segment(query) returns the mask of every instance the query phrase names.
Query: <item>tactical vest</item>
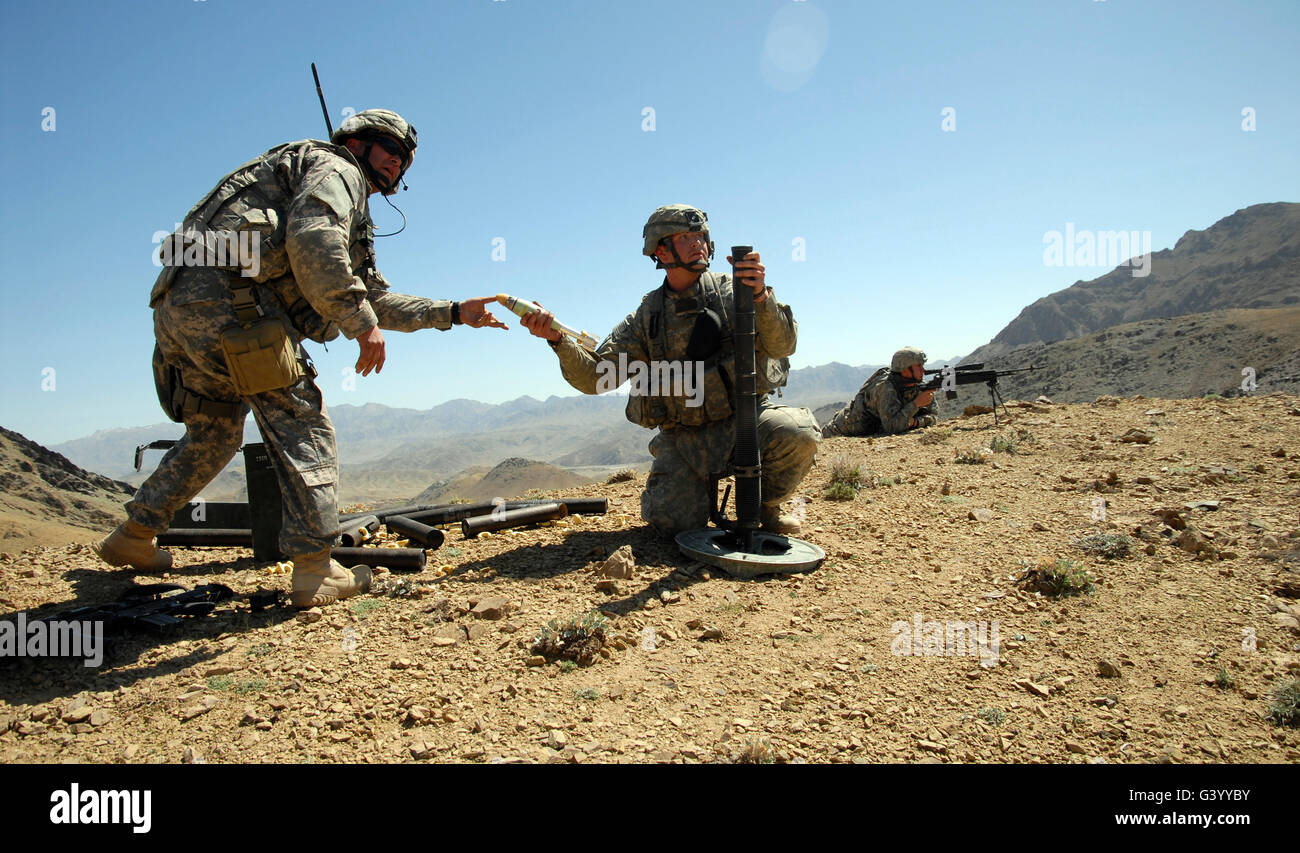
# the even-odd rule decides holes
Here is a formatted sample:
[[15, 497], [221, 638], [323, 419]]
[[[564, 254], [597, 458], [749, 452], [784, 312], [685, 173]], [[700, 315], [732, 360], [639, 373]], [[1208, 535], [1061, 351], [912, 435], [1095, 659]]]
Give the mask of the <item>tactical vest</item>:
[[[332, 340], [340, 333], [313, 309], [294, 284], [286, 244], [287, 212], [296, 194], [291, 177], [300, 173], [305, 156], [315, 149], [325, 149], [357, 166], [355, 158], [345, 147], [308, 139], [279, 145], [226, 175], [211, 192], [188, 212], [180, 229], [164, 240], [164, 266], [151, 291], [150, 306], [155, 308], [171, 287], [183, 264], [184, 252], [209, 233], [239, 234], [251, 231], [260, 233], [260, 267], [254, 276], [242, 276], [233, 258], [229, 264], [219, 267], [232, 273], [231, 288], [253, 283], [278, 297], [292, 323], [305, 337], [320, 342]], [[373, 227], [367, 215], [363, 222], [358, 222], [350, 245], [354, 272], [368, 283], [374, 272]]]
[[[650, 428], [696, 427], [725, 420], [733, 415], [735, 406], [734, 299], [724, 298], [723, 287], [732, 280], [729, 274], [717, 275], [705, 270], [698, 282], [698, 295], [694, 299], [669, 297], [666, 284], [646, 295], [636, 316], [640, 321], [639, 335], [651, 359], [651, 371], [671, 362], [677, 362], [695, 378], [694, 364], [686, 361], [687, 343], [704, 308], [713, 311], [722, 322], [717, 350], [703, 359], [703, 389], [694, 391], [697, 398], [702, 397], [702, 405], [687, 405], [688, 396], [667, 394], [630, 394], [625, 412], [628, 421]], [[771, 359], [759, 349], [756, 359], [756, 385], [760, 400], [768, 393], [787, 384], [789, 368], [788, 358]], [[669, 317], [670, 303], [674, 314]]]

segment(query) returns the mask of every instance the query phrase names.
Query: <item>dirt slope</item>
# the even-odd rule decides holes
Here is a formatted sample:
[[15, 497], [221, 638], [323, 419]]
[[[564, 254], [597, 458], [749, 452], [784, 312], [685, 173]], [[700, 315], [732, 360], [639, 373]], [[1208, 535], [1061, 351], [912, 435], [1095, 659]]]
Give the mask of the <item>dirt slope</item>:
[[[826, 441], [805, 484], [806, 537], [827, 549], [826, 565], [811, 574], [756, 582], [737, 581], [682, 557], [637, 519], [640, 481], [571, 489], [566, 493], [608, 495], [610, 514], [466, 542], [454, 531], [417, 580], [417, 595], [376, 593], [308, 615], [223, 611], [168, 638], [132, 635], [102, 669], [10, 662], [0, 681], [0, 762], [403, 762], [413, 761], [694, 762], [750, 758], [814, 762], [1300, 762], [1300, 731], [1267, 720], [1270, 693], [1300, 669], [1296, 598], [1300, 551], [1300, 403], [1280, 394], [1230, 400], [1103, 400], [1099, 403], [1018, 408], [1001, 435], [1018, 441], [1015, 453], [991, 453], [983, 464], [957, 464], [955, 452], [989, 446], [997, 435], [990, 415], [964, 420], [929, 434]], [[128, 584], [160, 580], [109, 570], [76, 545], [0, 557], [0, 605], [9, 611], [107, 600]], [[608, 613], [612, 646], [588, 668], [531, 665], [529, 642], [551, 619], [574, 617], [594, 607]], [[998, 623], [997, 666], [984, 668], [975, 656], [895, 656], [896, 641], [917, 616], [924, 622]], [[265, 574], [241, 549], [177, 550], [172, 578], [188, 584], [220, 580], [244, 594], [265, 585], [287, 588], [286, 576]], [[1022, 561], [1075, 559], [1095, 577], [1093, 594], [1053, 600], [1016, 584]], [[823, 500], [831, 463], [842, 455], [871, 469], [880, 483], [847, 503]], [[1110, 561], [1082, 553], [1071, 541], [1095, 531], [1133, 534], [1141, 526], [1135, 554]], [[635, 575], [600, 587], [591, 567], [625, 544], [635, 554]], [[1120, 440], [1141, 429], [1151, 443]], [[1164, 520], [1200, 531], [1176, 534]], [[1107, 520], [1093, 520], [1103, 499]]]

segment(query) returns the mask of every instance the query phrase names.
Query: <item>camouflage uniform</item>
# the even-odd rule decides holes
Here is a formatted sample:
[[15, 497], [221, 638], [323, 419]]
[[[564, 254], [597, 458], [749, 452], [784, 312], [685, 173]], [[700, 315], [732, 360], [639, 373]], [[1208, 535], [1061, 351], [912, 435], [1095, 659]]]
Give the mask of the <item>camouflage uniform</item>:
[[878, 370], [866, 381], [851, 404], [837, 412], [821, 431], [822, 437], [847, 436], [865, 436], [883, 433], [898, 434], [912, 428], [911, 421], [915, 417], [918, 427], [933, 425], [937, 420], [931, 407], [916, 407], [915, 400], [919, 393], [919, 384], [905, 385], [902, 375], [886, 367]]
[[[648, 445], [654, 460], [641, 502], [642, 518], [666, 535], [707, 526], [714, 497], [710, 492], [712, 477], [729, 475], [735, 434], [734, 397], [735, 371], [732, 347], [734, 300], [730, 275], [704, 272], [690, 288], [676, 293], [665, 284], [644, 297], [638, 310], [620, 323], [592, 355], [566, 337], [554, 345], [566, 380], [582, 393], [597, 394], [599, 373], [615, 367], [621, 354], [630, 362], [685, 361], [688, 343], [702, 308], [710, 308], [722, 321], [720, 349], [706, 361], [701, 406], [686, 406], [686, 396], [631, 396], [628, 405], [628, 420], [660, 430]], [[811, 466], [819, 439], [815, 420], [807, 409], [767, 404], [766, 396], [784, 377], [782, 358], [794, 352], [798, 329], [789, 307], [777, 301], [770, 291], [767, 299], [755, 305], [759, 441], [762, 463], [761, 490], [765, 507], [775, 507], [795, 490]]]
[[[374, 265], [373, 231], [368, 208], [369, 184], [352, 154], [343, 146], [307, 140], [281, 145], [230, 174], [188, 214], [181, 232], [257, 230], [260, 234], [260, 269], [250, 278], [231, 268], [168, 266], [161, 273], [151, 295], [156, 338], [165, 361], [179, 369], [183, 388], [201, 401], [185, 413], [186, 435], [170, 450], [126, 507], [129, 519], [156, 532], [166, 529], [172, 517], [227, 465], [241, 445], [244, 419], [250, 408], [275, 462], [284, 503], [280, 549], [289, 556], [317, 553], [334, 545], [338, 532], [337, 494], [338, 466], [334, 431], [301, 342], [305, 338], [324, 343], [342, 333], [352, 340], [374, 327], [405, 332], [427, 328], [449, 329], [452, 324], [451, 302], [393, 293]], [[306, 375], [288, 387], [241, 398], [232, 381], [219, 340], [222, 331], [237, 324], [231, 288], [250, 282], [263, 315], [283, 318]]]

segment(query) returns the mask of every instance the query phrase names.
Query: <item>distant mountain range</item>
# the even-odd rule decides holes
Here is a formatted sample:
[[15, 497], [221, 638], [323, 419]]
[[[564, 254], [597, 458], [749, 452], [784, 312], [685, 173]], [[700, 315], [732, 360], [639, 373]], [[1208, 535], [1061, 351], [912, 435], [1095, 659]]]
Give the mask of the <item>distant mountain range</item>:
[[[1041, 393], [1063, 402], [1089, 400], [1103, 394], [1177, 397], [1235, 393], [1243, 380], [1242, 369], [1252, 368], [1259, 392], [1300, 389], [1300, 206], [1281, 202], [1245, 207], [1202, 231], [1188, 231], [1172, 249], [1152, 253], [1149, 276], [1135, 276], [1127, 264], [1091, 281], [1079, 283], [1031, 303], [991, 341], [966, 357], [931, 364], [983, 361], [1000, 368], [1033, 365], [1041, 369], [1002, 381], [1002, 395], [1032, 399]], [[471, 487], [504, 459], [525, 458], [594, 478], [613, 468], [647, 466], [650, 432], [624, 420], [625, 396], [571, 396], [538, 400], [527, 396], [497, 405], [460, 399], [422, 411], [372, 404], [331, 406], [342, 463], [340, 497], [345, 502], [405, 499], [424, 493], [446, 495]], [[182, 434], [179, 424], [161, 423], [146, 427], [102, 431], [52, 448], [84, 468], [136, 484], [147, 474], [130, 470], [135, 446]], [[853, 397], [876, 366], [834, 363], [795, 370], [777, 402], [814, 408], [822, 420]], [[242, 462], [238, 459], [204, 494], [210, 499], [236, 499], [243, 494]], [[969, 402], [987, 403], [985, 389], [965, 386], [957, 402], [941, 402], [940, 414], [950, 414]], [[245, 442], [260, 441], [251, 418], [245, 428]], [[157, 463], [151, 454], [145, 473]]]

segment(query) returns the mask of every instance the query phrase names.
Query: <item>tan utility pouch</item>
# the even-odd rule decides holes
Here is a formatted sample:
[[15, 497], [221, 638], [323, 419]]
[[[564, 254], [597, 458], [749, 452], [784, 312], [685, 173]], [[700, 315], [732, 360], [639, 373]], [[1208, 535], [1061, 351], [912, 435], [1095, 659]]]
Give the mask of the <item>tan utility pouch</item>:
[[290, 386], [305, 375], [283, 320], [277, 317], [267, 317], [245, 326], [232, 326], [221, 333], [220, 342], [226, 358], [227, 366], [237, 391], [242, 396], [249, 396]]

